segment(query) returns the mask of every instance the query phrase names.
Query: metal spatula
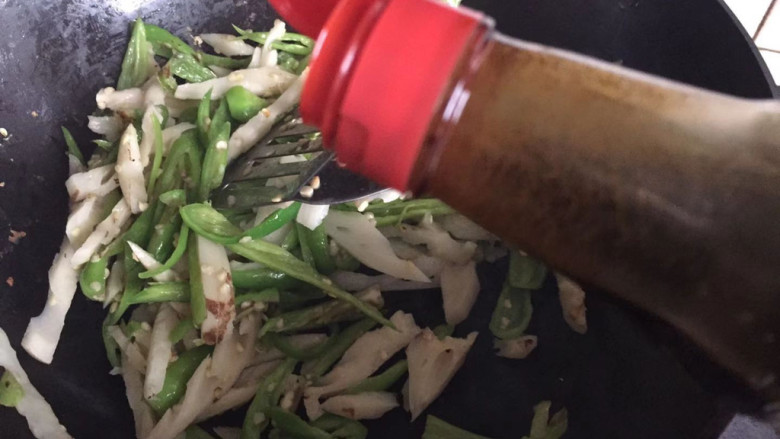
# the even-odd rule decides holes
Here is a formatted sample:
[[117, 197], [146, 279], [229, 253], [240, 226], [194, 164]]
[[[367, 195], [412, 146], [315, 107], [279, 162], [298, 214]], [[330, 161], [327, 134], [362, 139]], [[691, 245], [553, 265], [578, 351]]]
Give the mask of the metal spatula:
[[297, 109], [284, 118], [255, 146], [232, 163], [226, 172], [223, 185], [212, 193], [212, 203], [217, 208], [247, 208], [293, 200], [313, 204], [336, 204], [366, 197], [384, 189], [376, 184], [339, 166], [335, 161], [333, 152], [323, 150], [322, 140], [317, 129], [303, 124]]

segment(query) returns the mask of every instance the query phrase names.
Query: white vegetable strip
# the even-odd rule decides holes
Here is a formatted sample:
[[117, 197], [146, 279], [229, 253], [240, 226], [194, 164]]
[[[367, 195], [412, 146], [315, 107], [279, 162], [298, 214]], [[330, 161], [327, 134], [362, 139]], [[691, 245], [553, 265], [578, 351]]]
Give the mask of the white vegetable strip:
[[353, 272], [338, 271], [330, 275], [330, 277], [336, 285], [348, 291], [361, 291], [376, 286], [383, 292], [396, 291], [413, 291], [437, 288], [439, 287], [439, 281], [429, 282], [419, 282], [402, 280], [389, 275], [378, 275], [374, 276]]
[[138, 142], [137, 131], [133, 124], [129, 124], [124, 133], [120, 141], [117, 160], [115, 167], [123, 195], [133, 214], [142, 213], [148, 206], [148, 200], [145, 186], [144, 167], [141, 156]]
[[579, 285], [570, 279], [563, 275], [557, 273], [555, 274], [558, 284], [559, 294], [559, 298], [561, 305], [564, 319], [571, 329], [578, 333], [583, 334], [587, 333], [587, 325], [585, 299], [585, 292]]
[[398, 402], [394, 394], [387, 392], [366, 392], [352, 395], [339, 395], [329, 398], [321, 404], [321, 408], [325, 411], [333, 414], [355, 420], [370, 419], [378, 419], [389, 411], [399, 406]]
[[130, 208], [123, 198], [114, 207], [111, 212], [95, 229], [85, 241], [71, 257], [70, 262], [74, 268], [79, 267], [88, 261], [96, 252], [101, 244], [108, 244], [121, 233], [123, 225], [127, 222], [131, 215]]
[[425, 245], [429, 250], [432, 256], [435, 256], [455, 264], [463, 264], [470, 260], [473, 256], [477, 247], [475, 243], [471, 242], [462, 243], [455, 240], [445, 231], [441, 227], [434, 223], [430, 215], [426, 215], [417, 227], [407, 224], [401, 224], [399, 228], [402, 238], [407, 242], [414, 245]]
[[328, 214], [330, 205], [322, 205], [302, 204], [297, 216], [296, 221], [311, 230], [316, 229], [323, 221]]
[[402, 279], [423, 282], [429, 282], [428, 278], [410, 261], [402, 260], [396, 256], [387, 238], [381, 234], [367, 216], [354, 212], [334, 211], [330, 212], [323, 222], [326, 233], [358, 260], [365, 265], [379, 271]]
[[62, 426], [48, 403], [32, 384], [19, 362], [15, 351], [11, 345], [6, 333], [0, 328], [0, 367], [4, 368], [14, 377], [21, 387], [24, 393], [15, 408], [25, 418], [32, 433], [37, 439], [71, 439], [64, 426]]
[[254, 353], [256, 334], [259, 327], [259, 319], [253, 315], [244, 320], [250, 322], [252, 327], [243, 335], [239, 336], [237, 330], [232, 330], [216, 346], [212, 357], [208, 357], [202, 362], [188, 382], [185, 394], [181, 401], [166, 412], [146, 439], [165, 439], [174, 437], [183, 431], [220, 396], [233, 386], [242, 370], [247, 366]]
[[72, 175], [86, 171], [86, 167], [81, 163], [79, 159], [71, 154], [67, 153], [68, 161], [69, 176]]
[[[236, 130], [232, 135], [229, 141], [228, 152], [228, 163], [245, 152], [253, 146], [270, 131], [276, 120], [291, 111], [293, 107], [299, 103], [302, 89], [309, 71], [305, 70], [295, 81], [284, 85], [285, 91], [277, 100]], [[280, 69], [267, 67], [264, 67], [256, 70], [264, 70], [273, 69], [281, 71]], [[293, 79], [296, 77], [291, 75]]]
[[100, 203], [97, 197], [93, 196], [88, 197], [72, 207], [71, 211], [66, 224], [66, 235], [69, 241], [75, 246], [80, 246], [87, 238], [97, 224], [102, 220], [101, 216], [103, 209], [102, 203]]
[[286, 26], [284, 22], [278, 19], [274, 21], [274, 25], [268, 33], [267, 37], [262, 49], [262, 53], [260, 61], [260, 66], [276, 66], [278, 62], [278, 53], [272, 46], [274, 42], [282, 38], [286, 32]]
[[215, 33], [207, 33], [199, 35], [203, 42], [204, 42], [212, 47], [218, 54], [222, 54], [228, 56], [248, 56], [253, 54], [254, 47], [239, 39], [235, 35]]
[[[148, 252], [132, 241], [127, 241], [127, 243], [131, 248], [134, 258], [144, 266], [148, 270], [153, 270], [158, 268], [163, 265], [158, 261]], [[168, 269], [153, 277], [153, 279], [159, 282], [169, 282], [181, 280], [177, 273], [175, 273], [172, 269]]]
[[206, 343], [211, 344], [217, 343], [228, 331], [236, 315], [234, 297], [234, 291], [229, 263], [225, 247], [198, 235], [198, 258], [201, 264], [200, 268], [202, 279], [203, 291], [205, 298], [207, 315], [201, 326], [201, 336]]
[[144, 86], [144, 105], [148, 108], [152, 106], [165, 105], [166, 94], [162, 87], [156, 74], [150, 78]]
[[147, 361], [145, 356], [141, 350], [139, 345], [131, 341], [118, 326], [113, 325], [107, 328], [107, 332], [114, 340], [122, 352], [124, 357], [127, 361], [122, 363], [124, 368], [131, 368], [142, 374], [146, 374]]
[[538, 340], [537, 336], [531, 335], [524, 335], [516, 339], [506, 340], [494, 339], [494, 348], [498, 350], [497, 355], [505, 358], [514, 359], [524, 359], [535, 349], [538, 344]]
[[[135, 426], [135, 431], [137, 439], [142, 439], [146, 437], [152, 429], [154, 425], [154, 416], [151, 408], [143, 399], [143, 379], [140, 372], [131, 367], [122, 367], [121, 373], [125, 386], [127, 400], [133, 415]], [[130, 360], [123, 353], [122, 364], [127, 364]]]
[[44, 363], [51, 364], [64, 324], [65, 317], [77, 288], [78, 273], [71, 264], [70, 259], [73, 255], [74, 249], [66, 239], [64, 239], [59, 252], [55, 257], [51, 267], [48, 272], [49, 288], [48, 298], [45, 307], [40, 315], [31, 319], [29, 323], [22, 341], [22, 346], [31, 356]]
[[88, 116], [88, 128], [95, 133], [103, 135], [107, 138], [106, 139], [112, 142], [120, 138], [124, 125], [123, 119], [116, 115], [112, 115], [110, 116]]
[[175, 328], [179, 321], [177, 313], [168, 304], [162, 304], [155, 319], [151, 334], [151, 342], [149, 352], [147, 358], [147, 371], [144, 383], [144, 397], [150, 399], [162, 390], [168, 364], [172, 357], [172, 344], [170, 340], [170, 333]]
[[498, 237], [491, 233], [461, 214], [451, 214], [437, 218], [437, 220], [444, 230], [450, 233], [456, 239], [471, 241], [499, 241]]
[[153, 152], [155, 139], [154, 125], [153, 118], [157, 118], [158, 122], [162, 123], [162, 115], [156, 106], [149, 106], [144, 113], [141, 124], [142, 132], [142, 137], [139, 146], [139, 153], [142, 164], [144, 168], [148, 165]]
[[419, 333], [420, 329], [415, 323], [412, 315], [398, 310], [389, 320], [395, 325], [396, 329], [384, 327], [371, 331], [358, 338], [329, 373], [320, 379], [321, 387], [312, 387], [306, 390], [306, 396], [330, 396], [360, 382], [372, 374], [389, 358], [397, 352], [407, 346], [414, 337]]
[[193, 123], [183, 122], [170, 127], [166, 128], [162, 131], [164, 151], [163, 155], [167, 156], [170, 151], [171, 147], [176, 140], [182, 135], [182, 133], [190, 129], [197, 128]]
[[[199, 414], [195, 421], [199, 422], [221, 414], [229, 410], [237, 408], [249, 402], [254, 396], [257, 391], [257, 387], [261, 379], [267, 375], [279, 365], [281, 361], [274, 361], [251, 367], [246, 369], [241, 375], [235, 386], [205, 409], [201, 414]], [[253, 376], [251, 380], [243, 383], [241, 383], [244, 373], [251, 368]]]
[[452, 265], [447, 265], [441, 273], [441, 288], [446, 322], [450, 325], [456, 325], [466, 320], [477, 298], [480, 289], [480, 285], [476, 270], [476, 266], [475, 262], [471, 261], [463, 265], [458, 266]]
[[[218, 77], [223, 77], [228, 75], [233, 71], [227, 68], [215, 65], [209, 65], [208, 68]], [[257, 67], [258, 66], [253, 66], [251, 62], [250, 63], [248, 67], [249, 68]], [[258, 50], [256, 47], [254, 51]]]
[[119, 182], [115, 174], [113, 165], [109, 164], [84, 172], [71, 175], [65, 183], [71, 201], [81, 201], [91, 196], [99, 198], [108, 194], [119, 186]]
[[253, 50], [252, 56], [248, 65], [247, 68], [257, 68], [262, 66], [262, 57], [263, 51], [261, 47], [255, 47]]
[[132, 88], [118, 91], [111, 87], [107, 87], [102, 89], [97, 93], [96, 98], [97, 107], [102, 110], [109, 109], [116, 111], [131, 112], [135, 110], [139, 110], [144, 109], [144, 100], [145, 94], [143, 90], [139, 88]]
[[198, 83], [191, 83], [179, 85], [175, 93], [176, 99], [202, 99], [208, 91], [212, 89], [211, 100], [218, 100], [231, 88], [235, 86], [242, 86], [254, 94], [261, 96], [270, 96], [279, 94], [286, 90], [295, 81], [296, 76], [277, 67], [259, 67], [261, 68], [237, 70], [227, 76], [208, 80]]
[[438, 397], [465, 361], [466, 356], [477, 336], [477, 332], [472, 332], [464, 339], [459, 339], [448, 337], [440, 341], [431, 330], [426, 328], [410, 343], [406, 350], [409, 368], [408, 391], [404, 394], [405, 406], [409, 408], [413, 421]]

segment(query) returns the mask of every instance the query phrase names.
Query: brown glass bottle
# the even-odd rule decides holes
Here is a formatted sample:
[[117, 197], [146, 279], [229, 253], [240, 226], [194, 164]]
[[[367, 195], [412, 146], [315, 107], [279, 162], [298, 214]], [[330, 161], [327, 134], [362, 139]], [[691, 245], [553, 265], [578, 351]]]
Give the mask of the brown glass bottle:
[[411, 190], [440, 198], [495, 233], [571, 276], [603, 289], [665, 318], [767, 397], [779, 399], [780, 338], [780, 103], [739, 99], [669, 82], [564, 52], [491, 35], [489, 31], [483, 42], [462, 62], [412, 173]]

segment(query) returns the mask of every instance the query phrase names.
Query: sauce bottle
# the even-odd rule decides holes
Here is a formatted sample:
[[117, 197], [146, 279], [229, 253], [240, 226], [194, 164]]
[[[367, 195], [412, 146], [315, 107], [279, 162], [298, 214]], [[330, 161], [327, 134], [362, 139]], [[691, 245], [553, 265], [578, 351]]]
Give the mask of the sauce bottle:
[[[300, 104], [304, 120], [321, 128], [325, 142], [346, 166], [384, 185], [438, 197], [493, 232], [571, 276], [601, 288], [667, 320], [765, 397], [780, 400], [780, 103], [772, 101], [750, 101], [675, 83], [570, 53], [508, 38], [493, 30], [492, 20], [472, 10], [451, 8], [434, 0], [341, 0], [320, 3], [330, 13], [319, 37]], [[290, 11], [305, 14], [306, 6], [290, 9], [291, 0], [272, 0], [297, 27], [315, 34], [328, 14], [320, 12], [303, 20]]]

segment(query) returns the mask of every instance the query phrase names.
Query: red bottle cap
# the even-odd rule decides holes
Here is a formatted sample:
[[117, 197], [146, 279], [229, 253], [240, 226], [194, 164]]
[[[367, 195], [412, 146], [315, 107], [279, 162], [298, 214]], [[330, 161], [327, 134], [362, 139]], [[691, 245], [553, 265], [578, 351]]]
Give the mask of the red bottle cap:
[[[305, 121], [321, 128], [325, 145], [336, 150], [339, 161], [354, 171], [365, 175], [381, 184], [405, 190], [434, 115], [440, 104], [457, 64], [483, 23], [483, 15], [463, 8], [456, 9], [434, 0], [342, 0], [332, 12], [320, 34], [313, 55], [310, 72], [301, 99], [301, 113]], [[293, 0], [273, 0], [274, 6], [280, 2]], [[299, 0], [308, 5], [318, 2]]]

